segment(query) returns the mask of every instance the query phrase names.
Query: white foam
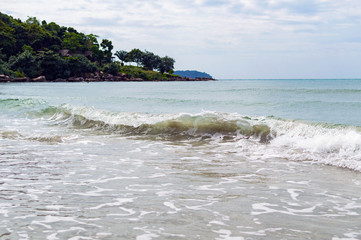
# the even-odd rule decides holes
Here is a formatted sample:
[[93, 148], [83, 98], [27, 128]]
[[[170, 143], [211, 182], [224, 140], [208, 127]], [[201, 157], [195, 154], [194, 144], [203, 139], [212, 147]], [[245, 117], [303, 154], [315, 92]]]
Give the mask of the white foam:
[[149, 233], [147, 234], [143, 234], [136, 237], [136, 240], [153, 240], [151, 239], [156, 238], [160, 236], [158, 235], [153, 233]]
[[111, 203], [107, 203], [101, 204], [95, 207], [90, 208], [88, 209], [94, 210], [106, 207], [120, 206], [126, 203], [129, 203], [134, 201], [134, 198], [120, 198], [116, 199], [116, 201]]
[[164, 205], [173, 210], [175, 211], [168, 211], [169, 214], [174, 214], [180, 211], [181, 211], [181, 209], [176, 207], [173, 202], [164, 202]]

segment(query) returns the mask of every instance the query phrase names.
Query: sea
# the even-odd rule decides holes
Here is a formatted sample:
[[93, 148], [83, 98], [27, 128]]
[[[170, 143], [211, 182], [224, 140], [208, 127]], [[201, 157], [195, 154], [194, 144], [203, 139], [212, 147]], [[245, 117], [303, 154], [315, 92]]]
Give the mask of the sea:
[[201, 82], [105, 82], [83, 83], [0, 83], [0, 239], [69, 239], [74, 240], [97, 239], [202, 239], [236, 240], [267, 239], [325, 239], [342, 240], [361, 239], [361, 79], [273, 79], [269, 80], [224, 80]]

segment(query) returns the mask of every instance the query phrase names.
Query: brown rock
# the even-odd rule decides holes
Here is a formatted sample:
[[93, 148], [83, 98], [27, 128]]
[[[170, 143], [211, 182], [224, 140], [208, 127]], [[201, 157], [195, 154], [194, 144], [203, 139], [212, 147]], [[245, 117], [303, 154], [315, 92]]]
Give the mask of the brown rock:
[[31, 79], [33, 80], [31, 81], [38, 82], [45, 82], [46, 81], [46, 77], [44, 76], [40, 76], [36, 78]]

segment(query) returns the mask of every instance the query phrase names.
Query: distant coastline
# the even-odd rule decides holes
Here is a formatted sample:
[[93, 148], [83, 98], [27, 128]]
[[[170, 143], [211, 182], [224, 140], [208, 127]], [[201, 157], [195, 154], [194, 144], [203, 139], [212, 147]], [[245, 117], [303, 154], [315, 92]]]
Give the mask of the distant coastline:
[[201, 77], [189, 78], [191, 77], [172, 76], [167, 79], [160, 79], [162, 80], [157, 79], [151, 80], [140, 78], [132, 77], [124, 73], [115, 75], [105, 73], [101, 72], [97, 72], [95, 73], [88, 73], [81, 77], [58, 78], [53, 80], [47, 80], [45, 76], [41, 76], [34, 78], [24, 77], [14, 78], [4, 75], [0, 75], [0, 83], [5, 83], [28, 82], [85, 82], [160, 82], [181, 81], [216, 81], [212, 78]]
[[120, 50], [112, 52], [114, 47], [111, 40], [105, 39], [98, 41], [98, 36], [93, 34], [84, 34], [71, 27], [65, 27], [52, 22], [41, 21], [34, 17], [29, 17], [25, 22], [0, 12], [0, 35], [5, 37], [1, 39], [0, 56], [0, 82], [102, 82], [107, 81], [111, 82], [132, 81], [136, 82], [151, 81], [209, 81], [214, 79], [209, 76], [181, 76], [174, 73], [175, 59], [168, 56], [159, 56], [147, 50], [142, 50], [135, 48], [130, 51]]
[[174, 74], [182, 77], [197, 78], [206, 78], [213, 79], [213, 77], [209, 74], [207, 73], [194, 70], [176, 70], [178, 71], [174, 71]]

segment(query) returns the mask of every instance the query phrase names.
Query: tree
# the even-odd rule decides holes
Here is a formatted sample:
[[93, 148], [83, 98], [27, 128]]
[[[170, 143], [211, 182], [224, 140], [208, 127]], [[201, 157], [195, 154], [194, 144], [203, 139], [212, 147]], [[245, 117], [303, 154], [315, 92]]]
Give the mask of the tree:
[[104, 54], [104, 60], [103, 58], [104, 63], [110, 63], [112, 60], [112, 50], [113, 48], [112, 41], [105, 39], [103, 39], [101, 43], [101, 46], [103, 50]]
[[174, 59], [167, 56], [166, 56], [162, 58], [161, 57], [160, 62], [158, 66], [158, 70], [162, 73], [166, 72], [170, 72], [174, 69], [174, 65], [175, 61]]
[[69, 69], [68, 62], [63, 58], [58, 55], [60, 54], [55, 53], [52, 51], [46, 51], [48, 52], [41, 51], [38, 56], [37, 59], [39, 63], [40, 71], [40, 75], [44, 75], [48, 80], [54, 80], [58, 78], [67, 78], [72, 75]]
[[17, 56], [11, 56], [9, 60], [9, 64], [8, 65], [11, 70], [21, 72], [26, 76], [32, 78], [37, 76], [39, 72], [39, 68], [38, 63], [35, 56], [30, 49], [32, 48], [28, 46], [27, 46], [25, 47], [24, 48], [24, 52], [23, 52]]
[[95, 72], [96, 68], [96, 66], [88, 60], [85, 56], [81, 55], [73, 55], [75, 56], [67, 57], [66, 59], [69, 71], [71, 76], [82, 76], [85, 74], [83, 73], [88, 73]]
[[0, 21], [0, 45], [2, 49], [2, 51], [7, 58], [12, 55], [14, 54], [14, 49], [16, 46], [16, 39], [15, 30], [7, 24], [1, 20]]
[[104, 72], [114, 75], [118, 74], [118, 73], [120, 69], [119, 62], [112, 62], [110, 63], [105, 65], [103, 69]]
[[73, 32], [67, 32], [64, 34], [63, 43], [63, 48], [68, 49], [73, 52], [75, 52], [81, 48], [82, 47], [82, 43], [83, 39], [81, 35], [77, 33]]
[[128, 54], [128, 60], [131, 62], [135, 62], [139, 67], [142, 63], [142, 57], [144, 53], [141, 50], [137, 49], [132, 49]]
[[147, 70], [153, 70], [153, 69], [157, 68], [160, 63], [161, 58], [153, 53], [151, 52], [145, 51], [142, 56], [141, 61], [143, 68]]
[[118, 58], [122, 63], [127, 62], [128, 62], [128, 52], [127, 52], [123, 50], [119, 51], [116, 51], [114, 55], [117, 57], [118, 57]]

